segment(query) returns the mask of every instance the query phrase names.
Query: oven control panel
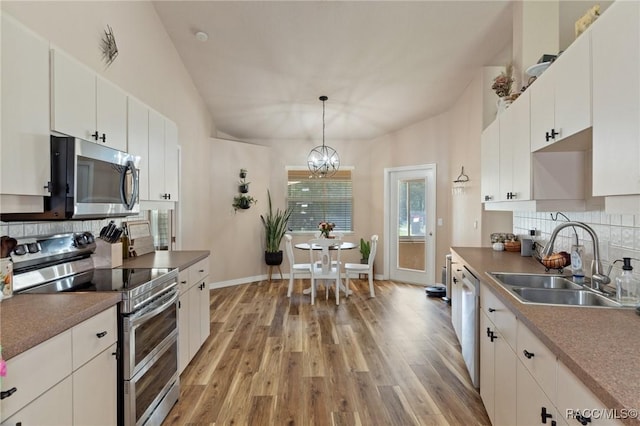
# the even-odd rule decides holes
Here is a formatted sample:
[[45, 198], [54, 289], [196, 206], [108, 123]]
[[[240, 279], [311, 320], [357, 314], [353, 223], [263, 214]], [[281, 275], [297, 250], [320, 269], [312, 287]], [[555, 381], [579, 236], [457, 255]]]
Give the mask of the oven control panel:
[[41, 237], [26, 237], [17, 240], [17, 244], [10, 255], [14, 265], [14, 271], [18, 272], [21, 268], [32, 268], [52, 262], [58, 262], [64, 259], [90, 254], [94, 251], [96, 246], [94, 235], [90, 232], [83, 232], [79, 233], [67, 233]]

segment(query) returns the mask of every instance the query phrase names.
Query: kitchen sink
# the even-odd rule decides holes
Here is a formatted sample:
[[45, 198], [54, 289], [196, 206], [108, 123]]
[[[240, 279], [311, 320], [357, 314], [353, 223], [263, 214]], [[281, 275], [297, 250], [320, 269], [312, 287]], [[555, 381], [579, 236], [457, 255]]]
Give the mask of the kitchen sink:
[[552, 289], [582, 289], [584, 287], [571, 281], [565, 277], [560, 275], [536, 274], [512, 273], [489, 273], [500, 282], [509, 286], [533, 288]]
[[550, 289], [538, 288], [513, 288], [512, 292], [529, 302], [548, 304], [582, 306], [609, 307], [621, 307], [621, 305], [613, 300], [589, 290]]
[[501, 286], [507, 290], [523, 303], [549, 304], [558, 305], [598, 307], [612, 307], [619, 308], [623, 306], [618, 302], [583, 285], [575, 283], [566, 277], [561, 275], [493, 272], [488, 274], [499, 282]]

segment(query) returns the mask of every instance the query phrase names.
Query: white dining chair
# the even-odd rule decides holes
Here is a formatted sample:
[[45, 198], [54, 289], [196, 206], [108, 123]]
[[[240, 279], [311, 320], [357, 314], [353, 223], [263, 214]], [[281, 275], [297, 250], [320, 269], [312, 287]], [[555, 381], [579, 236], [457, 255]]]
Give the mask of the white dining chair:
[[[337, 239], [332, 239], [321, 238], [309, 240], [309, 244], [311, 248], [318, 247], [315, 251], [314, 249], [309, 250], [310, 254], [311, 274], [311, 304], [314, 305], [317, 289], [317, 280], [325, 280], [326, 298], [328, 297], [330, 282], [333, 282], [335, 287], [336, 305], [339, 305], [339, 295], [341, 283], [341, 264], [340, 260], [341, 252], [340, 246], [341, 240]], [[319, 261], [316, 261], [314, 251], [320, 252]], [[332, 256], [333, 252], [335, 255], [335, 263], [333, 263]]]
[[369, 283], [370, 295], [373, 298], [375, 294], [373, 282], [373, 266], [377, 247], [378, 235], [373, 235], [371, 238], [371, 248], [367, 264], [345, 263], [345, 273], [347, 290], [346, 294], [349, 295], [350, 281], [350, 276], [354, 275], [357, 276], [360, 274], [367, 274]]
[[290, 299], [292, 293], [294, 281], [296, 275], [304, 275], [305, 277], [309, 276], [311, 272], [309, 263], [295, 263], [292, 241], [292, 236], [288, 234], [284, 234], [285, 242], [285, 249], [287, 257], [289, 264], [289, 283], [288, 288], [287, 295]]

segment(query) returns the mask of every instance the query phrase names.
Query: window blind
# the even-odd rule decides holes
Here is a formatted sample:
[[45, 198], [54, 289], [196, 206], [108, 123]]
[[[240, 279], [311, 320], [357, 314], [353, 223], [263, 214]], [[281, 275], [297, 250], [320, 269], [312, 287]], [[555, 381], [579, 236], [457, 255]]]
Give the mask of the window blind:
[[309, 178], [309, 170], [288, 170], [288, 193], [287, 198], [288, 206], [292, 208], [292, 214], [289, 221], [289, 227], [292, 231], [313, 232], [318, 231], [318, 224], [323, 221], [333, 222], [335, 226], [334, 231], [353, 231], [352, 217], [353, 213], [353, 202], [351, 170], [340, 170], [333, 177], [317, 178]]

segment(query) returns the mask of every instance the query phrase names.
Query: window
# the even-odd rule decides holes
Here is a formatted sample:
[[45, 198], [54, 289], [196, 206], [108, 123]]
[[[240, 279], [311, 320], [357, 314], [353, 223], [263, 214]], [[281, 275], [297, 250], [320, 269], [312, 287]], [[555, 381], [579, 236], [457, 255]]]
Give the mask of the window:
[[317, 179], [309, 179], [309, 170], [288, 170], [288, 185], [287, 198], [288, 206], [292, 208], [292, 214], [289, 221], [289, 227], [292, 231], [305, 232], [314, 232], [318, 230], [318, 224], [322, 221], [335, 222], [335, 230], [345, 232], [353, 231], [352, 217], [353, 213], [353, 203], [351, 170], [340, 170], [332, 177]]
[[425, 196], [426, 192], [424, 179], [415, 179], [417, 180], [402, 181], [398, 190], [399, 204], [399, 222], [398, 237], [425, 237]]

